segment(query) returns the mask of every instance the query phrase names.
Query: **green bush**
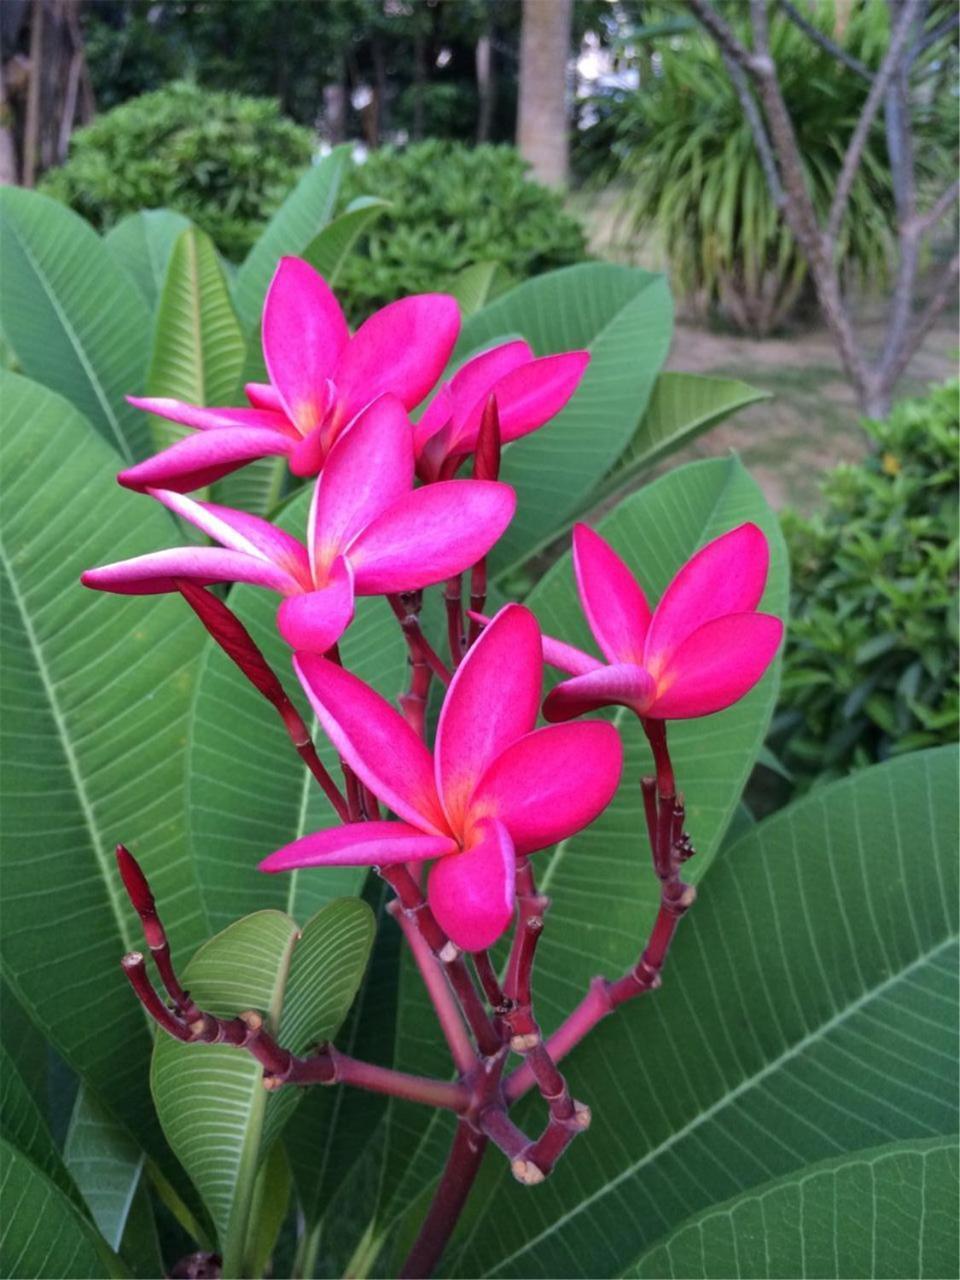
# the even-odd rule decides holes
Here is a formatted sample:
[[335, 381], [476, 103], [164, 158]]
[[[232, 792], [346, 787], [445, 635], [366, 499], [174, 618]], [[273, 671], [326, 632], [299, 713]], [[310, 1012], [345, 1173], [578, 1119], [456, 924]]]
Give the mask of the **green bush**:
[[338, 284], [355, 319], [402, 295], [444, 288], [460, 269], [477, 262], [498, 262], [503, 269], [499, 276], [504, 285], [582, 260], [587, 252], [580, 223], [564, 212], [561, 197], [529, 179], [521, 156], [510, 146], [472, 146], [436, 140], [415, 144], [403, 150], [384, 148], [373, 153], [346, 178], [342, 191], [343, 205], [360, 196], [378, 196], [391, 202], [391, 207], [372, 231], [364, 253], [352, 256], [343, 268]]
[[[666, 256], [675, 286], [704, 314], [714, 310], [739, 328], [762, 336], [779, 326], [804, 296], [807, 271], [804, 259], [770, 195], [751, 131], [730, 76], [713, 41], [694, 32], [683, 38], [656, 42], [657, 73], [644, 76], [641, 91], [599, 101], [592, 112], [596, 122], [579, 136], [579, 165], [601, 164], [601, 176], [624, 184], [623, 225], [628, 236], [655, 236]], [[847, 144], [870, 87], [780, 15], [772, 18], [771, 41], [784, 96], [796, 130], [810, 192], [821, 215], [829, 208]], [[860, 286], [883, 283], [892, 251], [891, 221], [894, 205], [881, 113], [866, 146], [841, 232], [840, 252], [850, 281]], [[874, 67], [886, 46], [888, 17], [883, 3], [854, 8], [845, 36], [846, 49]], [[942, 170], [946, 183], [953, 169], [951, 131], [928, 110], [916, 115], [917, 158], [925, 179]], [[820, 5], [812, 13], [827, 24], [832, 6]]]
[[310, 159], [313, 146], [310, 132], [282, 117], [274, 101], [206, 90], [182, 81], [120, 105], [73, 135], [68, 163], [47, 175], [40, 189], [70, 205], [102, 231], [139, 208], [168, 207], [185, 214], [210, 235], [227, 258], [242, 259]]
[[788, 512], [783, 519], [791, 553], [793, 580], [792, 620], [773, 742], [803, 786], [814, 777], [835, 776], [896, 754], [956, 740], [958, 731], [957, 507], [960, 383], [953, 381], [920, 398], [899, 403], [887, 421], [864, 423], [876, 447], [864, 464], [839, 466], [825, 481], [826, 511], [808, 521]]

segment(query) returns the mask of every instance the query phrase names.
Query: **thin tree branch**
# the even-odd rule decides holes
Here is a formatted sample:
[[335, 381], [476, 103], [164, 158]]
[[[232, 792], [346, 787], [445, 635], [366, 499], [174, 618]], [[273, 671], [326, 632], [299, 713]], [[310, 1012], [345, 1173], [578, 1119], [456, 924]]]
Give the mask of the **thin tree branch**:
[[955, 253], [942, 277], [940, 285], [903, 339], [896, 357], [883, 372], [883, 386], [888, 389], [893, 387], [906, 368], [915, 353], [940, 314], [950, 302], [956, 300], [958, 283], [960, 279], [960, 255]]
[[960, 181], [957, 181], [942, 192], [940, 196], [928, 212], [917, 219], [916, 225], [918, 235], [922, 238], [931, 230], [957, 200], [960, 195]]
[[779, 0], [780, 7], [791, 22], [807, 35], [811, 40], [844, 65], [868, 82], [873, 81], [873, 74], [867, 66], [845, 50], [812, 23], [805, 18], [790, 0]]
[[862, 111], [846, 151], [832, 201], [827, 224], [827, 237], [835, 242], [842, 222], [867, 140], [892, 78], [897, 70], [918, 10], [917, 0], [905, 0], [891, 35], [890, 43], [880, 67], [873, 81]]
[[690, 7], [700, 22], [712, 35], [723, 52], [752, 74], [762, 74], [766, 69], [758, 65], [758, 60], [737, 38], [733, 31], [719, 14], [707, 0], [688, 0]]
[[783, 211], [786, 197], [762, 114], [753, 96], [743, 67], [722, 46], [720, 52], [750, 128], [771, 197], [777, 209]]

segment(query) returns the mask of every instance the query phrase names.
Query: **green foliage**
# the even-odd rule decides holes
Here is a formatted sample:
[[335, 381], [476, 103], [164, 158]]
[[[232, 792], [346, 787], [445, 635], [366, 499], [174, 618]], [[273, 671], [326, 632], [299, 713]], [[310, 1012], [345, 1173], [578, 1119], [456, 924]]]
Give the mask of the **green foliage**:
[[519, 154], [509, 146], [468, 147], [456, 142], [428, 141], [399, 150], [387, 147], [372, 153], [363, 164], [355, 167], [345, 180], [341, 198], [344, 204], [362, 194], [387, 199], [392, 207], [369, 238], [365, 252], [346, 263], [341, 280], [347, 309], [356, 320], [401, 295], [447, 288], [456, 273], [478, 262], [498, 263], [507, 277], [517, 281], [582, 260], [587, 254], [580, 224], [564, 212], [561, 197], [529, 179]]
[[[729, 322], [760, 335], [777, 327], [800, 299], [807, 273], [804, 259], [772, 199], [740, 99], [714, 42], [702, 32], [656, 42], [657, 70], [643, 66], [641, 91], [602, 102], [596, 125], [600, 147], [611, 155], [601, 172], [625, 184], [624, 217], [632, 234], [654, 235], [666, 255], [675, 285], [703, 311], [718, 307]], [[810, 40], [774, 7], [771, 13], [771, 44], [786, 105], [793, 121], [811, 195], [819, 212], [826, 215], [851, 133], [870, 86]], [[892, 249], [891, 225], [894, 203], [881, 114], [869, 138], [841, 231], [839, 251], [848, 275], [861, 284], [884, 281]], [[844, 33], [845, 49], [871, 66], [878, 64], [886, 44], [887, 5], [876, 2], [852, 7]], [[953, 166], [949, 131], [928, 111], [920, 111], [915, 122], [917, 160], [924, 178], [939, 172], [947, 182]], [[807, 11], [833, 36], [833, 4], [822, 3]]]
[[187, 216], [208, 233], [227, 258], [241, 259], [310, 159], [313, 145], [308, 131], [283, 118], [274, 102], [225, 92], [211, 92], [181, 81], [116, 107], [73, 135], [68, 162], [45, 177], [41, 189], [73, 207], [100, 230], [107, 230], [125, 216], [144, 208], [168, 207]]
[[[661, 991], [622, 1007], [565, 1061], [572, 1093], [593, 1106], [593, 1122], [583, 1151], [570, 1153], [547, 1182], [532, 1192], [516, 1184], [502, 1160], [489, 1159], [444, 1264], [444, 1275], [468, 1277], [617, 1277], [694, 1215], [820, 1162], [900, 1140], [956, 1139], [958, 867], [956, 794], [957, 748], [939, 748], [880, 765], [809, 795], [748, 831], [706, 871], [694, 913], [678, 932]], [[603, 970], [611, 899], [597, 893], [603, 862], [602, 855], [580, 882], [590, 915], [567, 921], [546, 973], [558, 991], [582, 952], [593, 950], [594, 971]], [[409, 1180], [399, 1206], [412, 1226], [426, 1207], [412, 1200], [416, 1187], [430, 1187], [443, 1147], [435, 1142], [418, 1164], [405, 1152]], [[833, 1215], [805, 1223], [807, 1256], [821, 1255], [835, 1235]], [[914, 1275], [878, 1257], [873, 1271], [848, 1273], [828, 1251], [820, 1277]], [[902, 1240], [922, 1232], [922, 1198], [904, 1188]], [[927, 1184], [931, 1207], [945, 1203], [956, 1175], [946, 1164], [946, 1185]], [[531, 1098], [516, 1111], [518, 1124], [533, 1124], [539, 1103]], [[956, 1230], [930, 1223], [942, 1250]], [[709, 1275], [734, 1277], [721, 1253]], [[841, 1231], [853, 1230], [849, 1215], [840, 1213]]]
[[955, 380], [920, 398], [899, 403], [886, 422], [864, 422], [874, 449], [863, 464], [840, 466], [824, 482], [825, 511], [809, 520], [790, 513], [784, 519], [793, 568], [792, 622], [774, 744], [801, 781], [837, 775], [891, 755], [956, 740], [958, 728], [957, 507], [960, 385]]
[[[255, 868], [265, 852], [332, 820], [276, 716], [175, 599], [107, 597], [80, 590], [81, 568], [170, 544], [177, 527], [161, 509], [116, 487], [114, 473], [131, 453], [122, 395], [152, 388], [217, 401], [256, 363], [257, 318], [276, 255], [292, 251], [341, 271], [383, 204], [355, 205], [331, 222], [346, 156], [339, 150], [305, 174], [237, 273], [224, 270], [206, 234], [167, 211], [133, 215], [101, 242], [77, 215], [31, 192], [4, 193], [4, 331], [28, 377], [1, 374], [5, 635], [1, 947], [5, 998], [0, 1099], [3, 1273], [42, 1277], [170, 1274], [181, 1255], [220, 1248], [223, 1276], [386, 1274], [421, 1218], [443, 1159], [451, 1116], [360, 1090], [264, 1091], [256, 1063], [222, 1044], [181, 1044], [150, 1030], [120, 972], [119, 956], [142, 942], [111, 857], [115, 840], [129, 840], [150, 875], [183, 977], [197, 1000], [223, 1015], [257, 1008], [285, 1044], [302, 1051], [325, 1036], [366, 1062], [447, 1077], [450, 1059], [378, 881], [355, 867], [264, 877]], [[834, 1225], [820, 1210], [828, 1177], [866, 1214], [895, 1175], [905, 1188], [895, 1259], [945, 1258], [939, 1214], [954, 1175], [939, 1138], [955, 1130], [955, 812], [947, 801], [957, 754], [943, 748], [895, 760], [815, 793], [761, 825], [748, 821], [740, 799], [776, 700], [776, 669], [743, 701], [707, 721], [670, 726], [698, 855], [689, 866], [703, 898], [678, 935], [663, 990], [625, 1007], [569, 1058], [572, 1089], [593, 1107], [594, 1124], [541, 1189], [521, 1188], [491, 1159], [443, 1266], [444, 1275], [613, 1275], [651, 1268], [650, 1250], [685, 1256], [696, 1231], [715, 1231], [721, 1209], [754, 1240], [758, 1201], [788, 1216], [803, 1178], [805, 1257], [833, 1257]], [[587, 345], [593, 360], [576, 398], [552, 426], [504, 452], [504, 472], [520, 494], [520, 516], [493, 563], [492, 601], [527, 574], [531, 555], [591, 505], [757, 394], [739, 383], [659, 371], [670, 342], [671, 305], [662, 277], [594, 262], [547, 273], [489, 301], [500, 266], [486, 259], [456, 276], [467, 317], [456, 358], [521, 332], [540, 353]], [[658, 899], [635, 787], [629, 782], [594, 827], [540, 855], [540, 882], [555, 901], [539, 951], [536, 987], [540, 1017], [552, 1029], [598, 971], [613, 976], [634, 960]], [[745, 518], [765, 527], [773, 552], [766, 607], [785, 612], [788, 559], [774, 515], [735, 457], [679, 469], [604, 511], [598, 525], [655, 595], [694, 548]], [[386, 602], [363, 599], [341, 649], [344, 663], [390, 698], [405, 684], [406, 648]], [[921, 454], [928, 473], [957, 432], [940, 410], [883, 442], [873, 482], [905, 484]], [[568, 554], [536, 582], [527, 599], [549, 631], [575, 643], [586, 639]], [[240, 585], [228, 598], [305, 714], [268, 593]], [[277, 480], [245, 491], [284, 528], [303, 536], [307, 490], [276, 511]], [[651, 766], [639, 728], [619, 712], [630, 780]], [[440, 594], [428, 593], [422, 620], [431, 637], [444, 627]], [[516, 1117], [531, 1133], [543, 1124], [542, 1099], [527, 1099]], [[914, 1192], [920, 1160], [926, 1179], [926, 1217]], [[956, 466], [935, 481], [944, 509]], [[862, 1197], [865, 1167], [875, 1171], [874, 1201]], [[50, 1073], [41, 1031], [62, 1061]], [[317, 748], [332, 770], [336, 753], [323, 739]]]
[[960, 1270], [955, 1225], [958, 1192], [956, 1139], [943, 1138], [924, 1141], [902, 1140], [873, 1150], [844, 1156], [787, 1176], [704, 1212], [650, 1251], [625, 1275], [641, 1280], [654, 1280], [667, 1274], [699, 1280], [718, 1274], [739, 1279], [785, 1276], [800, 1280], [836, 1273], [845, 1277], [876, 1275], [876, 1259], [883, 1259], [883, 1271], [902, 1276], [952, 1276]]

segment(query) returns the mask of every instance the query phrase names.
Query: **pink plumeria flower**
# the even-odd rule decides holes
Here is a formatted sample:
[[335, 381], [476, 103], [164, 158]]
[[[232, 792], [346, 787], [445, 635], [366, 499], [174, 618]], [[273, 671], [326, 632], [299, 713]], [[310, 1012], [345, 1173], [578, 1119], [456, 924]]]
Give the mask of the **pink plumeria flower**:
[[176, 591], [178, 578], [204, 584], [247, 581], [283, 594], [277, 626], [294, 648], [324, 652], [339, 639], [353, 617], [355, 596], [413, 590], [440, 582], [476, 563], [502, 534], [512, 518], [516, 501], [512, 488], [494, 481], [456, 480], [412, 490], [414, 465], [411, 435], [404, 408], [396, 398], [385, 394], [364, 410], [334, 445], [313, 493], [306, 545], [261, 518], [164, 489], [147, 491], [220, 544], [164, 550], [85, 572], [80, 580], [89, 587], [128, 595]]
[[784, 627], [778, 617], [756, 612], [766, 584], [769, 556], [765, 535], [755, 524], [746, 523], [708, 543], [680, 568], [653, 613], [633, 573], [603, 538], [582, 523], [575, 526], [573, 542], [574, 567], [584, 614], [607, 663], [568, 645], [544, 638], [545, 660], [575, 676], [557, 685], [545, 699], [544, 716], [555, 723], [613, 704], [625, 705], [644, 718], [664, 720], [704, 716], [723, 710], [744, 696], [762, 677], [777, 651]]
[[444, 699], [433, 755], [402, 716], [360, 680], [328, 660], [304, 654], [294, 656], [296, 671], [328, 737], [366, 786], [397, 815], [398, 820], [355, 823], [310, 834], [270, 855], [260, 866], [271, 873], [309, 866], [378, 865], [434, 860], [428, 878], [428, 901], [442, 928], [459, 948], [473, 952], [491, 946], [508, 926], [514, 907], [516, 860], [574, 834], [594, 820], [615, 795], [622, 767], [622, 748], [615, 728], [599, 721], [534, 729], [540, 700], [543, 665], [541, 634], [535, 617], [520, 605], [508, 605], [498, 614], [459, 666]]
[[338, 302], [320, 275], [305, 260], [281, 258], [264, 303], [261, 340], [270, 383], [246, 385], [250, 407], [204, 408], [171, 399], [128, 397], [133, 405], [199, 431], [118, 475], [121, 484], [134, 489], [159, 488], [183, 492], [202, 487], [258, 458], [271, 455], [286, 456], [292, 471], [299, 476], [317, 475], [337, 438], [359, 411], [383, 393], [393, 393], [408, 411], [424, 400], [447, 364], [459, 333], [460, 315], [456, 300], [447, 295], [427, 294], [404, 298], [381, 309], [363, 323], [352, 337]]
[[438, 479], [446, 463], [449, 470], [475, 450], [484, 408], [491, 393], [498, 404], [501, 443], [506, 444], [540, 428], [565, 406], [576, 390], [591, 357], [588, 351], [575, 351], [538, 358], [525, 341], [511, 341], [480, 354], [468, 361], [448, 382], [443, 383], [415, 427], [418, 474], [427, 481]]

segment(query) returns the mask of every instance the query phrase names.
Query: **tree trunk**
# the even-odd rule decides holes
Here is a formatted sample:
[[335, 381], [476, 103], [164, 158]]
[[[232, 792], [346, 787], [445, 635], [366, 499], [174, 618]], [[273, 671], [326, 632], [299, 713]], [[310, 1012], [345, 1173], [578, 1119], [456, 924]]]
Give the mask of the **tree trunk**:
[[477, 131], [477, 143], [487, 143], [490, 138], [496, 87], [496, 75], [491, 32], [489, 28], [477, 41], [475, 56], [476, 74], [479, 104]]
[[517, 134], [517, 144], [523, 157], [531, 164], [534, 177], [550, 187], [565, 186], [568, 176], [568, 137], [566, 103], [566, 73], [570, 50], [572, 14], [572, 0], [523, 0]]

